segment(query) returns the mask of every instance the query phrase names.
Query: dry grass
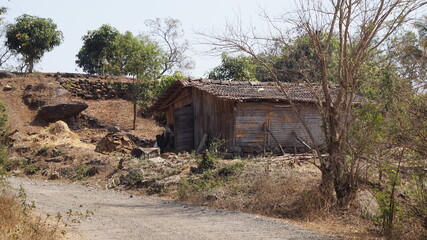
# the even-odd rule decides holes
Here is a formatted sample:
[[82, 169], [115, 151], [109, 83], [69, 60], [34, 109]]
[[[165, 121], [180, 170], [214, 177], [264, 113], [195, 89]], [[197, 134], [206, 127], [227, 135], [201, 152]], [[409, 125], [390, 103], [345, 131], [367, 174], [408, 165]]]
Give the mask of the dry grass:
[[3, 189], [0, 198], [0, 239], [9, 240], [9, 239], [32, 240], [50, 240], [59, 239], [61, 235], [57, 228], [58, 224], [54, 225], [50, 224], [50, 218], [48, 217], [43, 218], [39, 216], [37, 218], [34, 214], [33, 215], [29, 206], [21, 204], [21, 199], [18, 198], [9, 191]]
[[136, 130], [132, 130], [133, 116], [133, 106], [132, 102], [126, 100], [120, 99], [112, 99], [108, 100], [99, 101], [93, 100], [84, 100], [90, 106], [82, 113], [101, 120], [102, 122], [108, 125], [114, 125], [118, 126], [122, 129], [141, 138], [148, 139], [155, 139], [156, 134], [161, 134], [164, 128], [158, 125], [155, 120], [151, 119], [138, 117], [136, 123]]
[[28, 140], [38, 144], [40, 146], [50, 146], [50, 147], [62, 145], [92, 149], [92, 151], [95, 147], [94, 145], [82, 143], [79, 136], [70, 130], [65, 122], [61, 121], [57, 121], [57, 122], [50, 124], [48, 128], [43, 129], [40, 133], [31, 136]]

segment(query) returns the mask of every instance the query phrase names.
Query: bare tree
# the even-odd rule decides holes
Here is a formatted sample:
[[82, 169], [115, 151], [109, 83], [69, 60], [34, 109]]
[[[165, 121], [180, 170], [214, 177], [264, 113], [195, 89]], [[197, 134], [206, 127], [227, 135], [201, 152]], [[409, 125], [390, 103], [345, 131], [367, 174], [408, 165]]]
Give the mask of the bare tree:
[[[3, 42], [2, 45], [0, 48], [0, 68], [4, 68], [5, 63], [9, 61], [15, 55], [12, 50], [3, 45], [5, 44]], [[0, 7], [0, 39], [2, 39], [2, 41], [5, 37], [6, 28], [3, 17], [2, 17], [7, 11], [8, 10], [4, 7]]]
[[[324, 120], [327, 149], [328, 157], [321, 156], [319, 149], [314, 149], [321, 162], [318, 166], [322, 173], [320, 189], [326, 201], [340, 207], [347, 207], [358, 187], [360, 178], [359, 159], [347, 159], [347, 153], [351, 148], [348, 135], [350, 128], [357, 118], [363, 114], [355, 115], [353, 110], [358, 90], [363, 84], [364, 79], [362, 75], [364, 63], [369, 60], [396, 29], [407, 21], [412, 13], [421, 7], [427, 4], [427, 0], [331, 0], [327, 1], [311, 0], [299, 0], [297, 12], [284, 14], [280, 19], [273, 19], [265, 13], [265, 17], [269, 25], [269, 36], [259, 36], [252, 30], [245, 31], [241, 24], [228, 24], [225, 31], [221, 33], [202, 33], [207, 43], [213, 46], [213, 50], [220, 52], [226, 50], [230, 51], [243, 52], [251, 56], [266, 68], [276, 82], [280, 80], [271, 67], [262, 59], [257, 56], [266, 45], [278, 42], [283, 45], [291, 47], [290, 41], [293, 37], [304, 35], [308, 37], [313, 47], [316, 61], [311, 61], [312, 66], [318, 70], [318, 86], [309, 83], [310, 81], [304, 77], [295, 80], [307, 82], [307, 86], [312, 88], [314, 93], [318, 93], [318, 105]], [[316, 143], [309, 129], [297, 110], [295, 104], [288, 98], [291, 107], [299, 118], [313, 143]], [[288, 90], [277, 84], [285, 96], [289, 97]], [[331, 48], [336, 48], [335, 53], [331, 54]], [[331, 80], [334, 79], [334, 85]]]
[[189, 49], [189, 45], [187, 40], [182, 40], [184, 33], [181, 27], [181, 23], [178, 19], [168, 18], [164, 19], [156, 18], [157, 19], [146, 20], [146, 25], [151, 29], [149, 33], [154, 39], [158, 39], [160, 46], [164, 49], [166, 54], [164, 63], [163, 68], [159, 76], [161, 76], [166, 73], [169, 72], [175, 68], [180, 70], [193, 68], [193, 63], [184, 53]]

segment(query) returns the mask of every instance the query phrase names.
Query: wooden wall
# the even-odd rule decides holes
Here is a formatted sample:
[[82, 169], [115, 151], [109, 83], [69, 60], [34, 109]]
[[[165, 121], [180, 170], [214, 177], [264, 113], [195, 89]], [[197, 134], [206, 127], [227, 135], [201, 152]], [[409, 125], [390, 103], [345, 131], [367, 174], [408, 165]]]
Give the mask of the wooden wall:
[[176, 96], [174, 96], [173, 100], [172, 100], [166, 104], [167, 111], [165, 112], [166, 116], [167, 124], [174, 124], [174, 114], [174, 109], [186, 106], [190, 104], [192, 104], [191, 90], [193, 90], [190, 88], [184, 88], [186, 89], [182, 89], [182, 91], [178, 92]]
[[[235, 145], [241, 147], [247, 146], [252, 147], [265, 147], [269, 146], [276, 147], [277, 143], [270, 134], [265, 130], [266, 125], [280, 144], [284, 147], [303, 147], [304, 145], [295, 139], [292, 135], [292, 131], [296, 133], [298, 137], [302, 139], [313, 147], [314, 143], [309, 138], [302, 124], [292, 110], [289, 105], [276, 103], [260, 102], [237, 103], [235, 138]], [[324, 143], [324, 135], [322, 129], [322, 118], [316, 106], [312, 105], [298, 105], [299, 112], [313, 134], [317, 144], [320, 145]]]
[[206, 134], [212, 138], [217, 138], [226, 140], [225, 146], [229, 148], [234, 145], [234, 131], [235, 109], [235, 102], [233, 101], [222, 100], [212, 95], [194, 88], [192, 94], [194, 114], [194, 140], [195, 148], [197, 148], [204, 134]]

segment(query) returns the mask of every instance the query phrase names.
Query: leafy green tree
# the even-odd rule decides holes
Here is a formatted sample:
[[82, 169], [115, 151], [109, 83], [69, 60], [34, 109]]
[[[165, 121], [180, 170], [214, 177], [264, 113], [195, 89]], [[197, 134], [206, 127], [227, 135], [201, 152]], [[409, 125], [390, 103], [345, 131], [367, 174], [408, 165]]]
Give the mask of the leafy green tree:
[[115, 57], [114, 57], [116, 41], [120, 36], [120, 32], [115, 28], [109, 25], [102, 25], [98, 30], [88, 31], [88, 33], [82, 37], [83, 45], [79, 52], [77, 56], [76, 64], [86, 72], [93, 74], [103, 74], [110, 73], [109, 70], [111, 70], [113, 74], [115, 69], [108, 69], [108, 66]]
[[213, 79], [224, 80], [247, 81], [258, 81], [255, 75], [256, 71], [256, 66], [253, 60], [249, 57], [242, 55], [235, 57], [229, 56], [225, 51], [221, 56], [222, 60], [221, 64], [208, 73], [208, 78]]
[[51, 19], [42, 18], [25, 14], [15, 19], [16, 23], [7, 26], [6, 35], [7, 40], [6, 45], [8, 48], [15, 51], [23, 56], [26, 64], [26, 71], [31, 73], [33, 71], [34, 63], [38, 61], [43, 57], [44, 53], [52, 50], [55, 46], [59, 46], [63, 39], [63, 35], [61, 31], [57, 30], [57, 26]]

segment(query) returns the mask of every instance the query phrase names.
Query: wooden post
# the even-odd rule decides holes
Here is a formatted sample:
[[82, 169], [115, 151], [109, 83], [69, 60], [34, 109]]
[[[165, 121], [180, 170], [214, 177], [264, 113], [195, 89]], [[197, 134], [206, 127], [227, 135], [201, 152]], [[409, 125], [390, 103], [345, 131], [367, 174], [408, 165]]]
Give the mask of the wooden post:
[[284, 156], [285, 154], [285, 153], [282, 147], [276, 138], [269, 129], [268, 127], [266, 128], [267, 130], [273, 138], [278, 145], [280, 149]]

